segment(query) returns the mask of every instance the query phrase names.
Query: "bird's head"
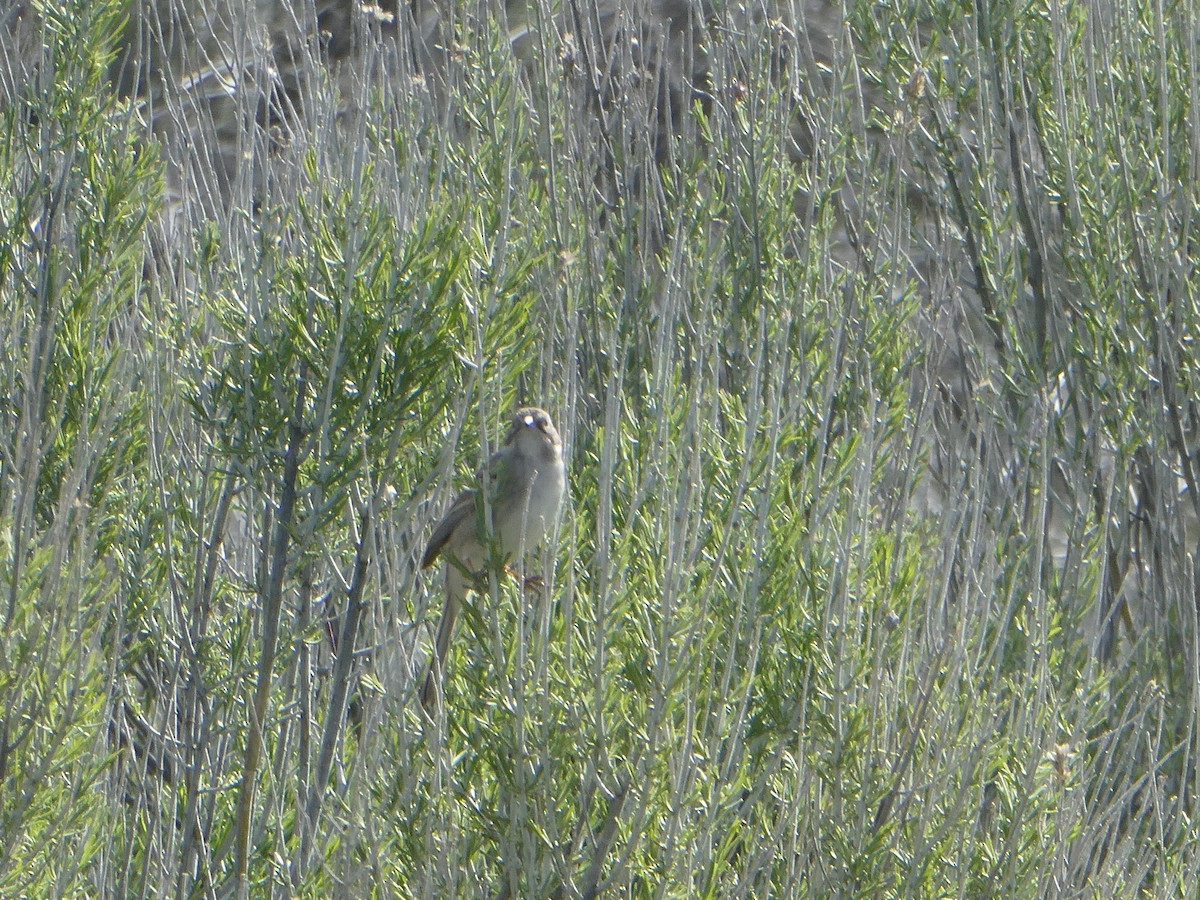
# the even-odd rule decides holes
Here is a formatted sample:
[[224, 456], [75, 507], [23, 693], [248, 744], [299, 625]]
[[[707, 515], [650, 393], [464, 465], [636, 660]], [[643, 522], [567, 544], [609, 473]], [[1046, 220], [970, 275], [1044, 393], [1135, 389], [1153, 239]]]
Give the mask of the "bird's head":
[[558, 451], [561, 444], [560, 437], [548, 413], [543, 409], [536, 407], [524, 407], [517, 410], [512, 419], [504, 441], [505, 446], [514, 446], [518, 444], [531, 449]]

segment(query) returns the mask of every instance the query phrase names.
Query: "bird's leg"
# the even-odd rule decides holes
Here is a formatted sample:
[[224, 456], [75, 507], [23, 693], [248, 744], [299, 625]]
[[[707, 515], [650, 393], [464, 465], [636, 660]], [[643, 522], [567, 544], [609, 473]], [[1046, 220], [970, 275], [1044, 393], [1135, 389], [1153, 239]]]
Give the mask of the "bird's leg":
[[539, 575], [530, 575], [522, 576], [517, 569], [510, 565], [506, 565], [505, 570], [510, 576], [523, 582], [523, 588], [526, 592], [535, 591], [540, 593], [544, 586], [544, 579]]

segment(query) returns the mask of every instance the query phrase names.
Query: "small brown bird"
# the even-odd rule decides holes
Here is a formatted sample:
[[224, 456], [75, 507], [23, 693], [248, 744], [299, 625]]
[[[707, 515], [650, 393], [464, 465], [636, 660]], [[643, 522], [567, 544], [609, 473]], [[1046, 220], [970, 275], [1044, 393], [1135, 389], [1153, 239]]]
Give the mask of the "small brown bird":
[[[537, 407], [523, 407], [514, 414], [501, 449], [491, 456], [480, 478], [482, 488], [488, 492], [494, 537], [505, 560], [519, 559], [546, 537], [558, 514], [565, 486], [565, 470], [560, 437], [547, 412]], [[477, 487], [462, 491], [432, 534], [422, 560], [422, 568], [428, 568], [440, 557], [445, 559], [445, 600], [429, 671], [421, 695], [422, 706], [429, 712], [440, 691], [440, 679], [456, 619], [467, 591], [475, 586], [488, 561], [489, 541], [483, 527]]]

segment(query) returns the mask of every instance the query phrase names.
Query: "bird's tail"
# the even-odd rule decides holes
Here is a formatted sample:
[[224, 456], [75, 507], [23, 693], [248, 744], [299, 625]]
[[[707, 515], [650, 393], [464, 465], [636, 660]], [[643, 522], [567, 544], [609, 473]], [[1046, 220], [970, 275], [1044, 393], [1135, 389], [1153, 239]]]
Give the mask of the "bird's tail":
[[421, 693], [421, 705], [427, 713], [431, 714], [441, 694], [442, 673], [460, 603], [453, 588], [448, 585], [445, 600], [428, 672]]

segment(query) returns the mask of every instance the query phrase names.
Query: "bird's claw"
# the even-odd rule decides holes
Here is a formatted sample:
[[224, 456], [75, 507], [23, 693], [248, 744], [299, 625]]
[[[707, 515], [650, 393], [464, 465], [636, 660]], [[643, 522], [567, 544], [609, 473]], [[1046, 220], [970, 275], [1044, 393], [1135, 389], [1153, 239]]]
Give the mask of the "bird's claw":
[[539, 575], [532, 575], [522, 576], [521, 573], [511, 566], [506, 566], [506, 571], [510, 576], [523, 582], [523, 588], [526, 592], [535, 591], [540, 593], [544, 587], [544, 579]]

